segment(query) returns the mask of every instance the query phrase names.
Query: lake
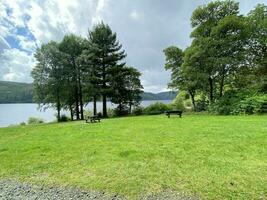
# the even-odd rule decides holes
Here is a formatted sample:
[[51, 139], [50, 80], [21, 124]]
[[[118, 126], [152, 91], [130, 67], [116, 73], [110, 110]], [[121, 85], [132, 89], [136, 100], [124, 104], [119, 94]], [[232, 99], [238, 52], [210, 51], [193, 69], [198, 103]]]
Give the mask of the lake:
[[[42, 111], [38, 110], [38, 105], [36, 104], [30, 103], [28, 104], [0, 104], [0, 127], [6, 127], [6, 126], [18, 124], [22, 122], [27, 122], [27, 121], [29, 117], [35, 117], [42, 118], [46, 122], [50, 122], [56, 120], [56, 110], [51, 108], [49, 108], [44, 111]], [[169, 103], [172, 101], [170, 100], [154, 100], [152, 101], [142, 101], [141, 106], [145, 107], [153, 103], [158, 102]], [[97, 102], [97, 110], [100, 111], [102, 110], [102, 102]], [[86, 107], [86, 110], [91, 110], [92, 112], [93, 104], [93, 103], [89, 103]], [[116, 107], [116, 105], [111, 103], [112, 102], [107, 102], [107, 104], [108, 108], [112, 108]], [[69, 114], [69, 111], [64, 113]]]

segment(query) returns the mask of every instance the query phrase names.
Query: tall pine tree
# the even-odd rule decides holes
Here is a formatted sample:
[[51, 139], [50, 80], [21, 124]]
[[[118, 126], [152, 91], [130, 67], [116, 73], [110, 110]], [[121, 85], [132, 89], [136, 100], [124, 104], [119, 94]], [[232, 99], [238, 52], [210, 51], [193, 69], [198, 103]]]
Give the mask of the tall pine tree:
[[100, 93], [102, 97], [103, 105], [103, 117], [107, 117], [107, 97], [109, 97], [112, 92], [111, 84], [112, 78], [112, 72], [114, 68], [118, 67], [122, 67], [126, 64], [122, 61], [126, 56], [125, 52], [126, 51], [122, 50], [122, 45], [118, 42], [116, 33], [113, 33], [110, 27], [102, 22], [94, 27], [93, 31], [89, 32], [88, 40], [89, 39], [90, 50], [94, 57], [93, 64], [95, 67], [95, 76], [99, 81], [100, 89]]

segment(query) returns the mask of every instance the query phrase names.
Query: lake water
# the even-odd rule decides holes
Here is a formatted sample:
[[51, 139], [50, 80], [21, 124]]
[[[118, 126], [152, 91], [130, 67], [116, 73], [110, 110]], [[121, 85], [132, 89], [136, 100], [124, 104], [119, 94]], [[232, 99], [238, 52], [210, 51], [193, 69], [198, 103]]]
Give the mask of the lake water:
[[[4, 127], [6, 126], [18, 124], [22, 122], [27, 122], [28, 118], [31, 117], [35, 117], [42, 118], [46, 122], [50, 122], [56, 120], [55, 116], [56, 112], [53, 108], [49, 108], [44, 111], [42, 111], [38, 110], [38, 105], [36, 104], [0, 104], [0, 127]], [[144, 101], [140, 104], [145, 107], [153, 103], [158, 102], [169, 103], [172, 101], [170, 100], [154, 100], [152, 101]], [[102, 102], [97, 102], [97, 110], [100, 111], [102, 110]], [[93, 105], [94, 104], [90, 103], [86, 106], [86, 110], [91, 110], [92, 112]], [[117, 106], [115, 105], [110, 102], [107, 103], [108, 108], [113, 108]], [[67, 116], [70, 112], [66, 112]]]

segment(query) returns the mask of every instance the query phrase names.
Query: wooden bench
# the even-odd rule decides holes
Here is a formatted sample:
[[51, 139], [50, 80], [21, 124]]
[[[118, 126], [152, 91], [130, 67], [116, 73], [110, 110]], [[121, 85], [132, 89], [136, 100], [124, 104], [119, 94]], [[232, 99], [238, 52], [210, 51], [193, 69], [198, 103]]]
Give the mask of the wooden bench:
[[169, 119], [170, 117], [171, 114], [179, 115], [181, 119], [183, 111], [179, 110], [174, 110], [176, 111], [165, 111], [165, 113], [168, 117]]
[[101, 122], [101, 118], [99, 116], [95, 115], [93, 116], [91, 116], [86, 119], [86, 123], [88, 123], [91, 122], [89, 123]]

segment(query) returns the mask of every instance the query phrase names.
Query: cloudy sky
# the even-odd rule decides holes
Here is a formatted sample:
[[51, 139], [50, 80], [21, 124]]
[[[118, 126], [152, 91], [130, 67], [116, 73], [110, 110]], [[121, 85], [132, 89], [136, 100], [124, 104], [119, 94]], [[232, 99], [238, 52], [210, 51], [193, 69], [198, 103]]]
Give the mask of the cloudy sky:
[[[176, 45], [183, 49], [190, 45], [190, 40], [189, 35], [191, 31], [190, 18], [193, 10], [198, 6], [208, 2], [211, 0], [100, 0], [0, 0], [0, 80], [26, 82], [32, 82], [30, 75], [31, 70], [35, 64], [34, 53], [35, 49], [43, 43], [53, 40], [59, 41], [66, 33], [74, 33], [85, 37], [89, 29], [96, 23], [102, 20], [110, 25], [113, 30], [117, 33], [119, 41], [121, 42], [128, 55], [127, 60], [128, 64], [137, 68], [142, 72], [142, 81], [145, 91], [158, 92], [166, 90], [166, 86], [170, 78], [170, 74], [164, 70], [164, 56], [162, 50], [168, 46], [172, 45]], [[250, 10], [254, 8], [257, 3], [263, 3], [267, 4], [267, 0], [240, 0], [240, 9], [242, 14], [246, 14]]]

